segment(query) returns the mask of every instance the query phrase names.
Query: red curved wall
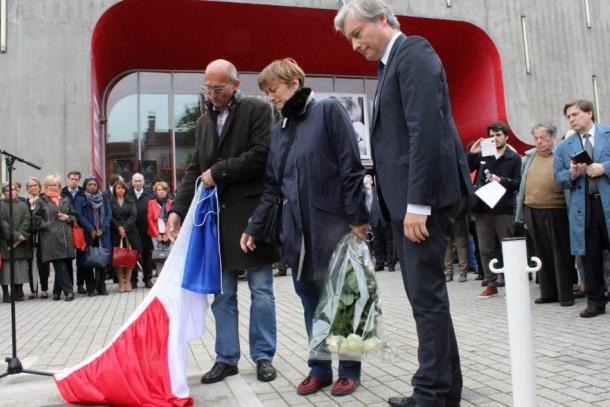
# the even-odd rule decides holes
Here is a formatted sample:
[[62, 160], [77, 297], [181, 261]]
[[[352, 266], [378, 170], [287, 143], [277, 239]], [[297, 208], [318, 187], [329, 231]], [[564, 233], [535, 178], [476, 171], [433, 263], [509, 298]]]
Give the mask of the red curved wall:
[[[212, 59], [221, 58], [229, 59], [242, 71], [259, 71], [272, 60], [289, 56], [295, 58], [308, 74], [371, 76], [376, 74], [375, 65], [353, 51], [343, 36], [334, 31], [332, 22], [336, 11], [332, 10], [193, 0], [123, 0], [107, 10], [99, 20], [93, 32], [91, 63], [93, 159], [94, 171], [101, 175], [101, 163], [98, 139], [102, 131], [99, 120], [104, 92], [113, 80], [123, 72], [135, 69], [178, 70], [203, 70]], [[398, 16], [403, 30], [407, 35], [421, 35], [430, 41], [442, 60], [447, 72], [454, 116], [464, 144], [484, 135], [487, 124], [497, 120], [506, 121], [501, 64], [497, 50], [490, 38], [479, 28], [469, 23], [454, 21]], [[514, 138], [511, 143], [521, 150], [526, 146]]]

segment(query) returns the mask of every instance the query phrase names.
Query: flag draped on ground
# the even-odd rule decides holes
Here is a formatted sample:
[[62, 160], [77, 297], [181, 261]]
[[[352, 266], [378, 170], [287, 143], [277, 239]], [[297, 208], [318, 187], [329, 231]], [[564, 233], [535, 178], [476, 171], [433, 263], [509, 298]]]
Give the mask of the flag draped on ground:
[[188, 342], [203, 335], [205, 328], [205, 314], [208, 307], [206, 294], [220, 292], [221, 271], [218, 238], [218, 204], [216, 190], [199, 187], [183, 223], [180, 233], [163, 268], [163, 272], [150, 292], [135, 311], [106, 346], [79, 364], [54, 375], [59, 392], [65, 401], [71, 403], [90, 403], [123, 406], [188, 406], [193, 404], [187, 381]]

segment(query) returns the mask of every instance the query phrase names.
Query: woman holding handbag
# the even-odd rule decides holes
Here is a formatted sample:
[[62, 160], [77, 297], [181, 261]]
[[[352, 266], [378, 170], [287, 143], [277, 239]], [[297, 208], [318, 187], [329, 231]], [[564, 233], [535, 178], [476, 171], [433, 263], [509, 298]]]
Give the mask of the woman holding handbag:
[[[166, 232], [167, 228], [167, 221], [172, 200], [168, 198], [169, 186], [167, 182], [160, 181], [155, 184], [154, 189], [155, 199], [152, 199], [148, 202], [147, 213], [148, 233], [152, 240], [155, 252], [162, 250], [168, 250], [171, 243]], [[161, 269], [164, 261], [160, 261], [153, 258], [157, 266], [159, 273]], [[155, 256], [153, 251], [153, 257]]]
[[[99, 183], [95, 177], [87, 177], [84, 181], [83, 186], [85, 193], [77, 197], [75, 201], [75, 207], [79, 224], [85, 229], [85, 237], [87, 244], [87, 250], [83, 260], [83, 274], [85, 278], [88, 296], [103, 295], [108, 295], [105, 282], [105, 269], [109, 264], [112, 248], [110, 232], [110, 225], [112, 214], [110, 205], [99, 189]], [[92, 266], [89, 262], [88, 254], [93, 252], [93, 247], [99, 247], [105, 250], [108, 254], [108, 264]]]
[[[111, 235], [113, 247], [128, 247], [141, 253], [141, 247], [140, 238], [136, 226], [137, 210], [135, 202], [128, 197], [127, 192], [127, 186], [124, 181], [118, 180], [113, 184], [111, 207], [112, 216], [111, 223]], [[119, 286], [118, 292], [128, 292], [132, 291], [131, 282], [132, 268], [115, 266]]]
[[[75, 212], [70, 200], [61, 195], [61, 178], [57, 175], [49, 175], [44, 179], [43, 184], [44, 193], [39, 196], [35, 203], [33, 211], [33, 226], [39, 237], [40, 257], [47, 268], [51, 262], [55, 271], [55, 276], [53, 290], [53, 300], [59, 300], [63, 290], [66, 301], [72, 301], [74, 297], [72, 284], [69, 274], [69, 265], [76, 255], [71, 234], [71, 226], [74, 221]], [[42, 292], [40, 298], [48, 298], [48, 274], [40, 274]]]

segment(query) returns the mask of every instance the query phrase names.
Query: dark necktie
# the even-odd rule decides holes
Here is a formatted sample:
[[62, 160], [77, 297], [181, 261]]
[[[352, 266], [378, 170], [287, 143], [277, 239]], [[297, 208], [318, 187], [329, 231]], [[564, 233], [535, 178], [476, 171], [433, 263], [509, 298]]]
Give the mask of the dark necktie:
[[378, 63], [377, 74], [378, 72], [378, 80], [381, 80], [382, 77], [384, 72], [385, 66], [385, 64], [380, 60]]
[[[585, 141], [584, 144], [584, 148], [591, 158], [593, 160], [594, 153], [593, 146], [590, 140], [591, 135], [589, 134], [583, 134], [583, 137]], [[598, 189], [595, 178], [589, 178], [589, 194], [596, 194], [598, 193]]]

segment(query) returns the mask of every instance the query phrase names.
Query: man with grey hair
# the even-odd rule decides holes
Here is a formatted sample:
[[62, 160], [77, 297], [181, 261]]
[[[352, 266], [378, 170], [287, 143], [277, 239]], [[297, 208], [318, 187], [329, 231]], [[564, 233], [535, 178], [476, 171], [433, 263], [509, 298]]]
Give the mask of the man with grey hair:
[[533, 127], [532, 132], [535, 148], [527, 151], [521, 167], [521, 181], [517, 198], [515, 223], [525, 223], [528, 234], [533, 244], [534, 254], [542, 260], [542, 267], [539, 273], [540, 297], [535, 300], [536, 304], [559, 302], [561, 306], [574, 306], [573, 284], [577, 281], [570, 252], [569, 225], [565, 196], [561, 187], [555, 183], [553, 172], [553, 152], [556, 142], [556, 126], [546, 123], [538, 123]]
[[[148, 202], [155, 197], [150, 189], [145, 187], [145, 177], [140, 173], [137, 172], [132, 175], [131, 184], [131, 188], [127, 195], [136, 203], [136, 226], [142, 245], [142, 270], [144, 286], [147, 288], [152, 288], [152, 255], [153, 245], [150, 237], [148, 233], [148, 225], [147, 218]], [[138, 277], [137, 267], [132, 274], [131, 281], [131, 285], [133, 289], [137, 289]]]
[[453, 234], [455, 214], [459, 202], [472, 192], [465, 155], [452, 117], [445, 72], [439, 57], [428, 42], [420, 37], [407, 37], [401, 33], [398, 21], [389, 6], [381, 0], [355, 0], [347, 3], [339, 11], [334, 21], [336, 30], [342, 32], [356, 51], [371, 61], [378, 61], [378, 84], [375, 97], [371, 127], [371, 143], [377, 180], [377, 191], [382, 215], [392, 223], [405, 289], [413, 310], [419, 342], [419, 368], [412, 378], [413, 393], [412, 397], [395, 397], [388, 399], [391, 406], [460, 406], [462, 379], [458, 349], [450, 313], [444, 270], [444, 259], [447, 242]]

